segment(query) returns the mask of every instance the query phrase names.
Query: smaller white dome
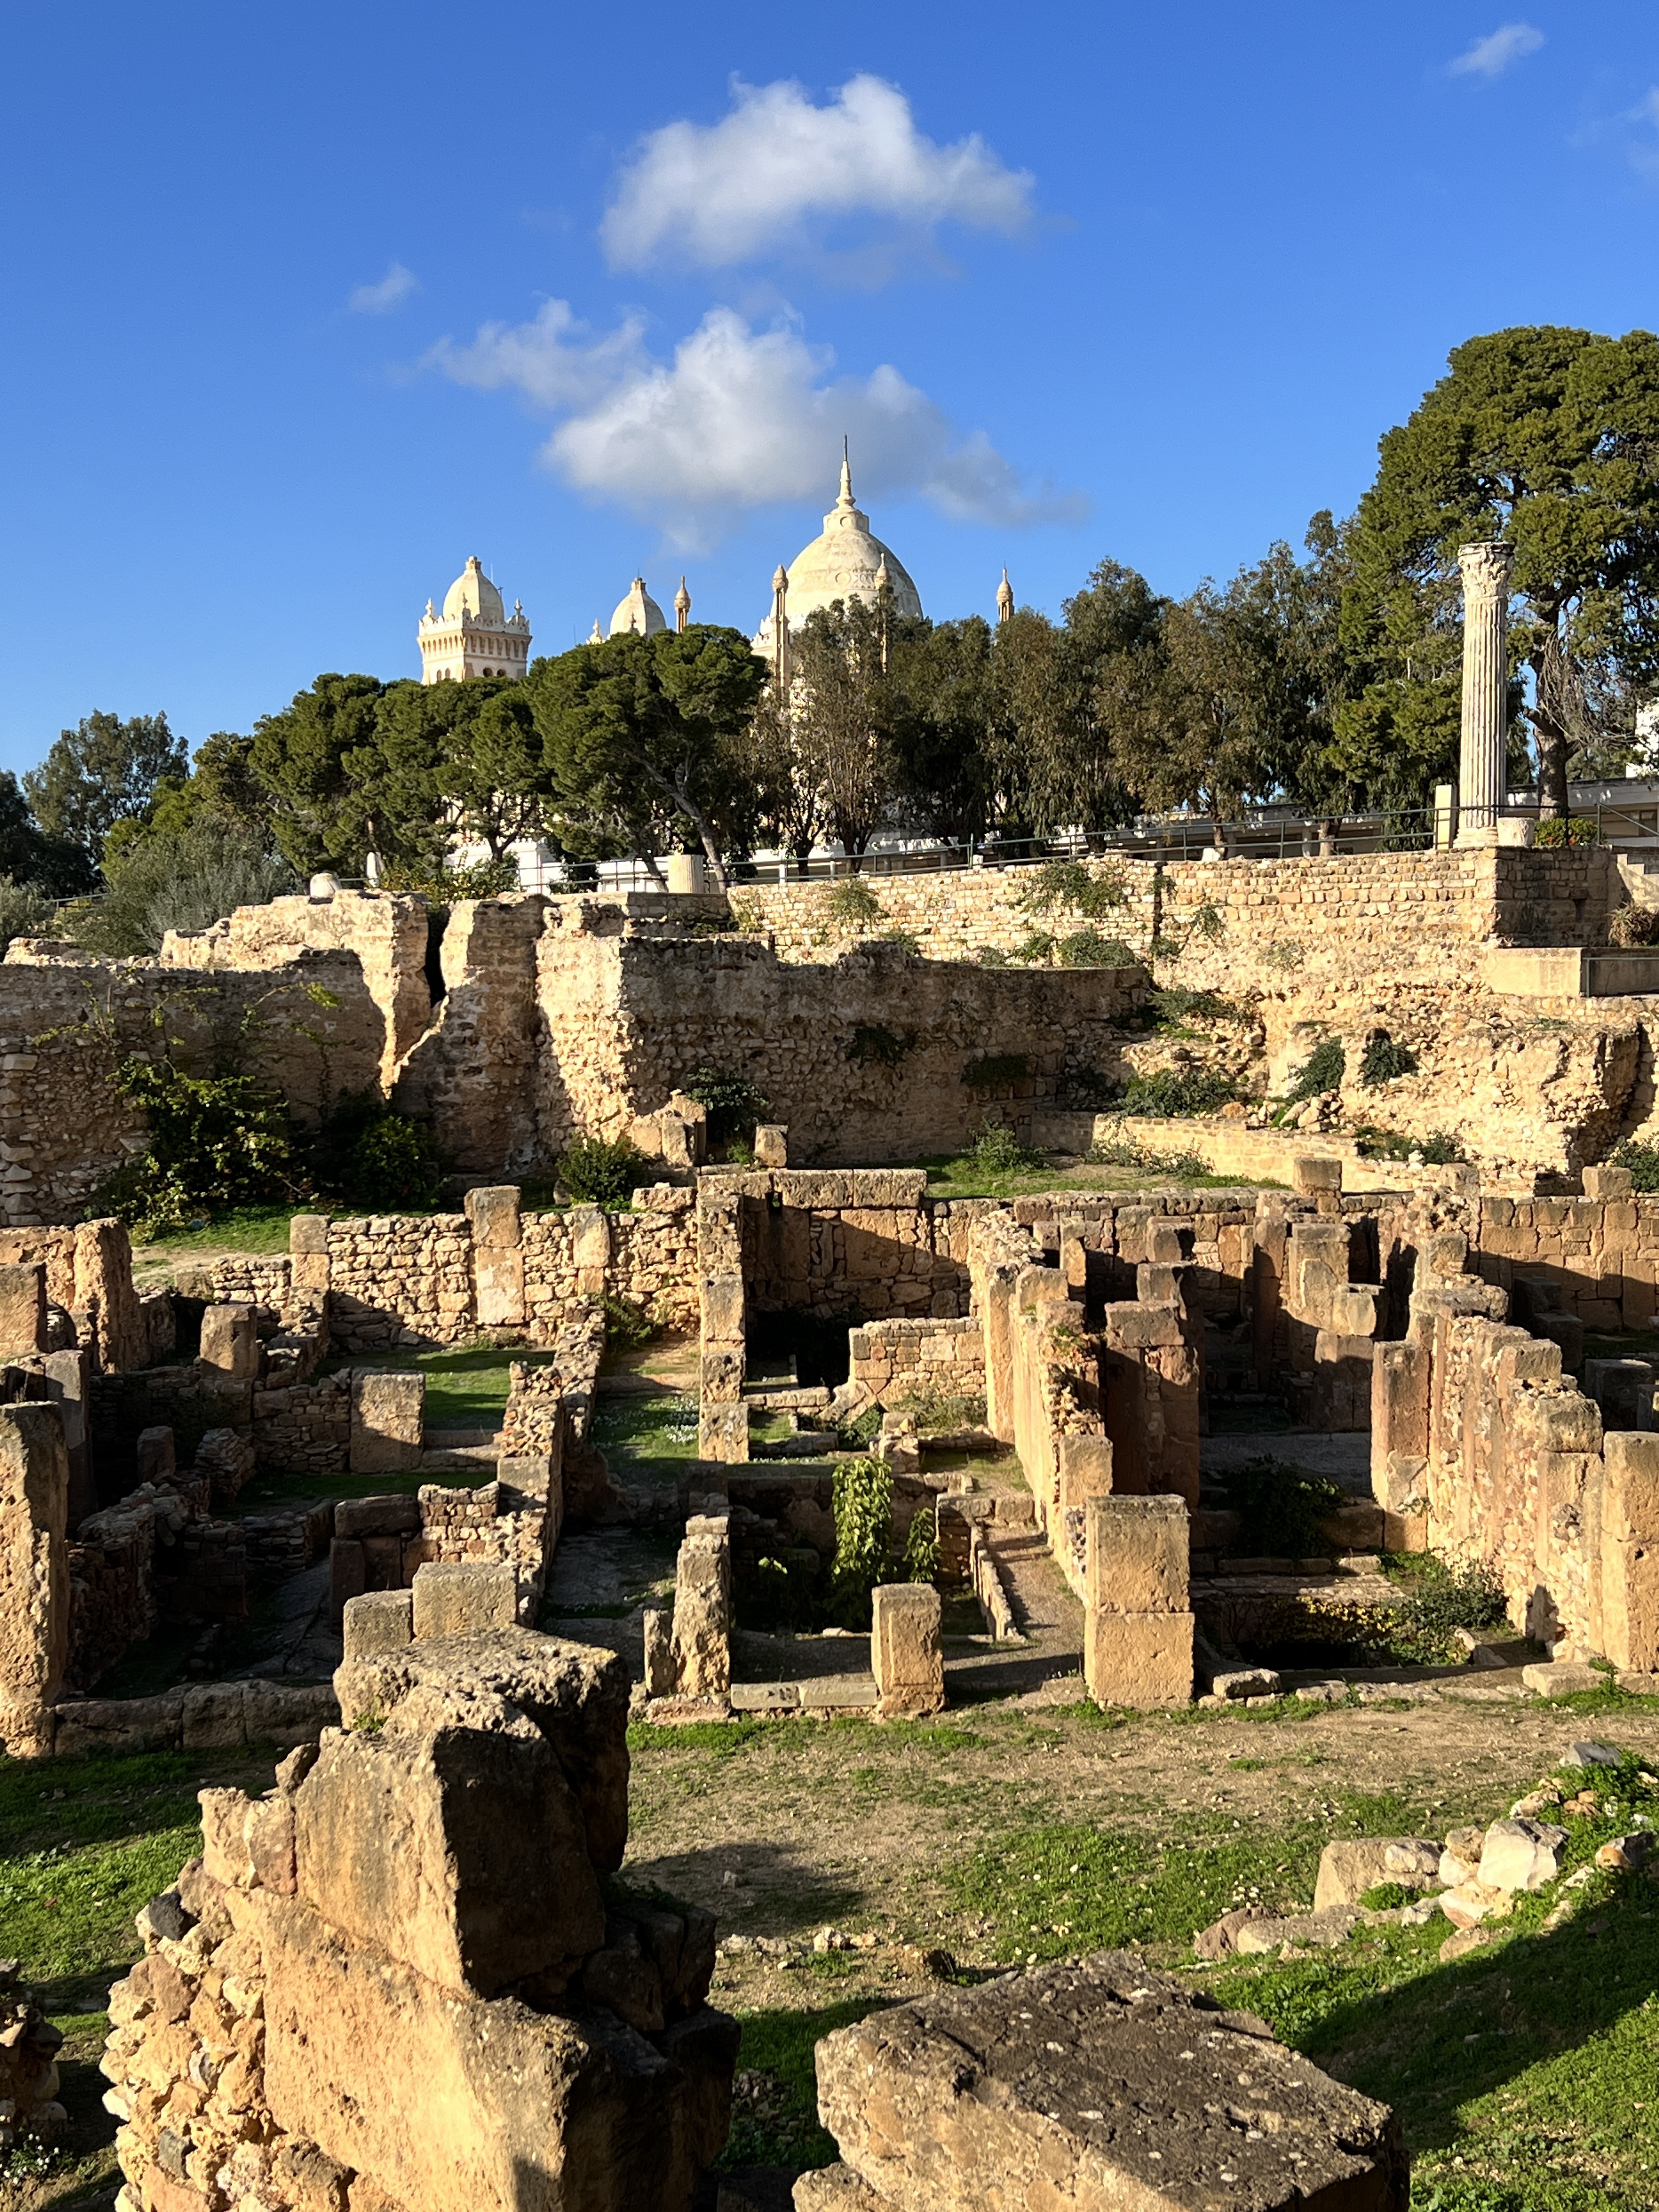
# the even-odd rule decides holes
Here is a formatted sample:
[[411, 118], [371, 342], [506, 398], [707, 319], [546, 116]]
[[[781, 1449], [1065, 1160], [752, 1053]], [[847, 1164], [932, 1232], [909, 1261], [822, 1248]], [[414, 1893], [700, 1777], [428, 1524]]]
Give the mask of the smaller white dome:
[[661, 610], [647, 591], [643, 578], [636, 575], [628, 593], [613, 611], [608, 634], [612, 636], [629, 632], [648, 636], [665, 629], [667, 625]]
[[466, 614], [493, 627], [503, 626], [505, 619], [504, 604], [497, 588], [483, 573], [477, 556], [469, 556], [463, 573], [450, 586], [443, 605], [443, 617], [450, 621]]

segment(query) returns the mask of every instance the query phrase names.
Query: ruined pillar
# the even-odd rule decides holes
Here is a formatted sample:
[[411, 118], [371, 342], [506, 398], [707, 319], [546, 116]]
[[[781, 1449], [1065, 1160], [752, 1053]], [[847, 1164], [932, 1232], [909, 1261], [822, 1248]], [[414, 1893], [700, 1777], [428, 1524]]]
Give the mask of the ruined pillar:
[[521, 1237], [520, 1196], [518, 1186], [477, 1186], [466, 1193], [464, 1204], [471, 1231], [475, 1319], [481, 1327], [521, 1327], [526, 1320], [524, 1256]]
[[878, 1585], [872, 1593], [872, 1667], [878, 1692], [880, 1717], [932, 1715], [942, 1710], [945, 1701], [942, 1642], [942, 1608], [939, 1593], [930, 1583], [913, 1583]]
[[1514, 548], [1501, 543], [1481, 543], [1460, 548], [1464, 607], [1458, 848], [1495, 845], [1506, 796], [1507, 684], [1506, 646], [1508, 603]]
[[44, 1755], [52, 1750], [52, 1706], [61, 1685], [68, 1659], [70, 1588], [66, 1536], [70, 1473], [62, 1414], [57, 1404], [36, 1401], [0, 1407], [0, 1747], [13, 1757]]
[[1178, 1497], [1094, 1496], [1086, 1504], [1085, 1675], [1089, 1693], [1097, 1705], [1152, 1710], [1187, 1705], [1193, 1695], [1194, 1617], [1189, 1604], [1189, 1534], [1187, 1506]]

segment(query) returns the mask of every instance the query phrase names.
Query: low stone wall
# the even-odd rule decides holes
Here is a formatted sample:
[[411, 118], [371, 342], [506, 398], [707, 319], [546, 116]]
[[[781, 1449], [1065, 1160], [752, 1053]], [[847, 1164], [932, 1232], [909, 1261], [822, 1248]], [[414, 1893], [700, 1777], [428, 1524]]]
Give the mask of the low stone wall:
[[977, 1319], [965, 1316], [958, 1319], [893, 1320], [869, 1323], [849, 1332], [850, 1382], [864, 1407], [872, 1404], [901, 1406], [917, 1397], [930, 1395], [946, 1398], [983, 1397], [985, 1388], [984, 1331]]
[[[1487, 944], [1605, 945], [1609, 913], [1626, 901], [1613, 855], [1591, 847], [1554, 851], [1505, 849], [1159, 863], [1140, 859], [1088, 861], [1091, 874], [1110, 872], [1125, 883], [1128, 904], [1096, 926], [1143, 949], [1156, 933], [1181, 941], [1192, 915], [1206, 907], [1220, 920], [1220, 935], [1192, 939], [1182, 955], [1181, 978], [1213, 987], [1222, 972], [1236, 985], [1246, 973], [1282, 981], [1287, 966], [1367, 963], [1393, 970], [1426, 969], [1478, 975]], [[991, 950], [1012, 953], [1038, 927], [1059, 933], [1079, 923], [1027, 905], [1037, 872], [1029, 865], [886, 876], [875, 866], [864, 879], [884, 908], [885, 920], [868, 926], [909, 931], [930, 959], [962, 961]], [[744, 884], [733, 896], [733, 907], [750, 926], [766, 931], [784, 961], [821, 962], [848, 941], [830, 912], [827, 884]]]
[[1371, 1437], [1373, 1493], [1384, 1510], [1390, 1548], [1431, 1548], [1452, 1563], [1485, 1562], [1501, 1582], [1512, 1623], [1562, 1659], [1607, 1658], [1624, 1673], [1659, 1670], [1659, 1434], [1604, 1431], [1601, 1409], [1562, 1375], [1560, 1345], [1503, 1322], [1504, 1291], [1472, 1280], [1421, 1288], [1413, 1297], [1407, 1338], [1376, 1347]]

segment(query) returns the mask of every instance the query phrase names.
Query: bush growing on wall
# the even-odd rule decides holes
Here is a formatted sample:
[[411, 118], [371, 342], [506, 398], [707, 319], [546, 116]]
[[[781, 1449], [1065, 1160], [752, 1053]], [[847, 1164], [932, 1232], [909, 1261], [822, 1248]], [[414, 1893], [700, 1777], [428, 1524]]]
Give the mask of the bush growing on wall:
[[245, 1074], [198, 1076], [185, 1073], [167, 1060], [132, 1057], [121, 1060], [112, 1079], [118, 1093], [146, 1115], [149, 1132], [148, 1150], [111, 1176], [94, 1198], [93, 1212], [112, 1212], [144, 1237], [167, 1234], [219, 1210], [274, 1202], [298, 1194], [292, 1146], [284, 1103]]
[[710, 1156], [719, 1156], [735, 1141], [752, 1139], [754, 1127], [771, 1112], [770, 1102], [759, 1087], [743, 1076], [708, 1067], [696, 1072], [683, 1086], [685, 1094], [704, 1107], [708, 1115], [708, 1141]]
[[428, 1130], [410, 1117], [394, 1110], [373, 1090], [343, 1095], [328, 1118], [312, 1150], [311, 1170], [317, 1188], [324, 1194], [366, 1210], [425, 1209], [436, 1203], [441, 1182], [441, 1168]]
[[830, 1581], [830, 1601], [832, 1615], [840, 1625], [852, 1630], [868, 1632], [872, 1625], [872, 1591], [885, 1575], [892, 1534], [891, 1471], [884, 1462], [870, 1456], [841, 1461], [835, 1468], [833, 1498], [836, 1541]]
[[588, 1137], [577, 1139], [564, 1153], [558, 1167], [558, 1183], [572, 1203], [617, 1206], [627, 1206], [633, 1190], [651, 1179], [651, 1168], [642, 1154], [625, 1138], [608, 1139]]
[[1372, 1030], [1367, 1038], [1362, 1060], [1360, 1079], [1363, 1086], [1375, 1088], [1418, 1070], [1418, 1057], [1410, 1048], [1396, 1042], [1385, 1029]]
[[1237, 1089], [1231, 1079], [1214, 1069], [1170, 1068], [1132, 1077], [1115, 1109], [1130, 1116], [1184, 1118], [1209, 1113], [1237, 1097]]

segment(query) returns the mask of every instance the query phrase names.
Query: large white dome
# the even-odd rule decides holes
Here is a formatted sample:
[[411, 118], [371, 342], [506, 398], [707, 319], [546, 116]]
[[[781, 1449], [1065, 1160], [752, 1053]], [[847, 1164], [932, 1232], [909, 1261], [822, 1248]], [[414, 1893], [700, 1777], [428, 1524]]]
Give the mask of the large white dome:
[[615, 609], [610, 623], [609, 634], [613, 636], [629, 631], [648, 636], [665, 630], [667, 625], [660, 608], [647, 592], [643, 578], [636, 575], [628, 593]]
[[[916, 586], [896, 554], [870, 532], [868, 517], [854, 505], [848, 462], [844, 457], [839, 495], [820, 535], [801, 551], [787, 569], [787, 614], [791, 631], [797, 631], [811, 612], [856, 597], [873, 605], [884, 562], [896, 613], [919, 617], [923, 611]], [[761, 650], [769, 648], [772, 626], [769, 613], [756, 641]]]
[[498, 589], [483, 573], [477, 556], [469, 556], [462, 574], [451, 586], [443, 602], [443, 616], [446, 620], [457, 619], [465, 614], [495, 628], [505, 623], [505, 606]]

